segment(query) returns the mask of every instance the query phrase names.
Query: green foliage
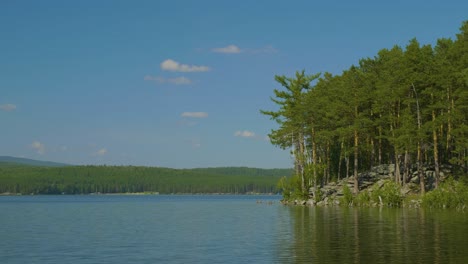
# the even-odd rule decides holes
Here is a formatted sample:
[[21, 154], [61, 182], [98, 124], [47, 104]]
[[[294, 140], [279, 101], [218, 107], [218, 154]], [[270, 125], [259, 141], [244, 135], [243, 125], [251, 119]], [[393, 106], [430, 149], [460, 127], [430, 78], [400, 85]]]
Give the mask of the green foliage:
[[423, 206], [430, 208], [447, 208], [464, 209], [468, 203], [468, 186], [462, 182], [453, 180], [452, 178], [449, 178], [440, 185], [437, 189], [427, 193], [423, 198]]
[[320, 188], [316, 188], [318, 189], [315, 192], [315, 197], [316, 195], [315, 200], [316, 202], [320, 201], [325, 197], [323, 197], [324, 195]]
[[379, 205], [391, 207], [398, 207], [402, 205], [404, 196], [403, 198], [400, 191], [400, 187], [392, 181], [386, 181], [381, 189], [373, 190], [366, 190], [361, 192], [355, 197], [352, 196], [350, 189], [346, 186], [343, 190], [344, 196], [344, 200], [345, 204], [349, 204], [351, 202], [356, 205], [361, 206], [370, 206]]
[[302, 200], [306, 200], [308, 197], [308, 188], [302, 189], [302, 183], [301, 176], [299, 175], [293, 175], [293, 177], [291, 177], [292, 186], [293, 186], [291, 198], [296, 199]]
[[291, 177], [288, 177], [284, 176], [282, 177], [281, 177], [277, 184], [277, 188], [282, 194], [284, 200], [290, 200], [292, 196], [294, 188], [294, 187], [291, 181]]
[[63, 194], [114, 193], [133, 193], [158, 192], [162, 194], [181, 193], [277, 193], [276, 183], [280, 177], [280, 171], [289, 176], [292, 170], [263, 170], [240, 168], [191, 169], [178, 169], [126, 166], [80, 166], [58, 167], [37, 167], [6, 164], [8, 165], [0, 166], [0, 193], [45, 194]]
[[355, 200], [355, 204], [359, 206], [370, 206], [372, 201], [371, 196], [371, 194], [367, 191], [363, 191], [358, 194]]
[[[323, 172], [327, 165], [323, 164], [317, 164], [309, 163], [304, 166], [304, 171], [305, 179], [307, 183], [314, 183], [312, 182], [316, 181], [319, 183], [323, 181], [325, 176]], [[316, 178], [314, 178], [314, 169], [316, 172]], [[312, 184], [309, 184], [309, 188], [313, 186]]]
[[387, 181], [383, 186], [383, 187], [377, 190], [374, 190], [371, 195], [371, 200], [376, 203], [391, 207], [398, 207], [402, 205], [403, 200], [403, 196], [401, 195], [400, 186], [395, 183], [392, 181]]
[[343, 188], [343, 197], [341, 199], [342, 204], [347, 205], [345, 206], [352, 205], [354, 201], [354, 196], [351, 190], [346, 183], [345, 185], [344, 183]]
[[[340, 75], [334, 75], [327, 73], [307, 76], [304, 71], [296, 73], [295, 77], [275, 76], [275, 80], [285, 89], [281, 90], [275, 89], [272, 100], [279, 108], [275, 111], [260, 111], [278, 123], [278, 129], [273, 129], [270, 135], [271, 143], [283, 149], [291, 148], [295, 159], [294, 163], [296, 174], [303, 176], [300, 187], [304, 193], [310, 179], [314, 180], [307, 164], [313, 164], [316, 169], [322, 166], [323, 170], [312, 170], [321, 180], [320, 184], [326, 183], [335, 178], [341, 178], [345, 175], [343, 168], [346, 163], [346, 177], [352, 172], [357, 178], [358, 172], [377, 164], [400, 162], [403, 156], [414, 162], [440, 165], [450, 163], [463, 169], [465, 179], [468, 165], [468, 21], [464, 21], [455, 40], [439, 39], [434, 47], [430, 45], [422, 45], [414, 38], [405, 47], [395, 46], [390, 49], [382, 49], [374, 57], [360, 60], [358, 65], [352, 65]], [[401, 198], [396, 191], [396, 187], [390, 185], [380, 191], [382, 202], [395, 207], [401, 203]], [[402, 171], [395, 171], [395, 181], [401, 182]], [[361, 201], [366, 202], [367, 197], [362, 196]]]
[[302, 200], [306, 200], [308, 197], [308, 192], [302, 192], [301, 185], [301, 177], [297, 175], [292, 175], [294, 176], [287, 177], [283, 177], [278, 181], [277, 188], [282, 194], [283, 198], [283, 200], [288, 201], [296, 200], [297, 199]]

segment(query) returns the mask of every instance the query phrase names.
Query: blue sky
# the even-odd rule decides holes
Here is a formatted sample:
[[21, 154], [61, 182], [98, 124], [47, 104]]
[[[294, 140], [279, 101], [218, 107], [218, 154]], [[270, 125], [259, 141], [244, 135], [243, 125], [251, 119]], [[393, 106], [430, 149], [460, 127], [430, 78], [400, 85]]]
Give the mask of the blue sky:
[[280, 88], [273, 75], [292, 75], [295, 71], [305, 69], [307, 73], [328, 72], [338, 74], [362, 58], [375, 56], [378, 50], [396, 45], [405, 46], [414, 36], [423, 44], [434, 44], [437, 38], [454, 38], [464, 20], [468, 19], [468, 1], [256, 1], [87, 1], [40, 1], [2, 0], [0, 6], [0, 155], [5, 155], [78, 164], [138, 165], [180, 168], [234, 166], [273, 168], [293, 167], [289, 151], [273, 147], [266, 138], [275, 123], [259, 113], [259, 109], [274, 110], [276, 106], [269, 100], [274, 88]]

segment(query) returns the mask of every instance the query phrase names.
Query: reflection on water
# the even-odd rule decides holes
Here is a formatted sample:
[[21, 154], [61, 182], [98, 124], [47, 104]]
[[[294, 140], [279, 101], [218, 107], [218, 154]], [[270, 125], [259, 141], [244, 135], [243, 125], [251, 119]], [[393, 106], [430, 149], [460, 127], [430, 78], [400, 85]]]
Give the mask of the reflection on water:
[[83, 264], [106, 263], [118, 264], [135, 263], [221, 263], [225, 264], [250, 263], [260, 264], [281, 263], [468, 263], [468, 213], [398, 209], [358, 208], [319, 208], [282, 206], [277, 201], [281, 197], [269, 196], [160, 196], [98, 195], [94, 196], [22, 196], [0, 197], [0, 263], [14, 264], [35, 263], [59, 264], [64, 263]]
[[308, 207], [289, 207], [293, 236], [291, 243], [281, 245], [285, 247], [278, 251], [287, 251], [292, 258], [287, 262], [306, 263], [468, 263], [468, 214], [446, 211], [430, 211], [418, 209], [364, 208], [346, 208], [330, 207], [326, 208]]

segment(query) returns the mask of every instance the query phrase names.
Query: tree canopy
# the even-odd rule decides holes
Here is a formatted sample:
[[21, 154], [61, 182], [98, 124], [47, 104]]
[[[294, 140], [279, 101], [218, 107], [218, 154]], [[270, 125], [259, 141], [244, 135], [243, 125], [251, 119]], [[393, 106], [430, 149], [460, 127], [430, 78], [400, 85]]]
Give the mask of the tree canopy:
[[[395, 182], [403, 186], [409, 181], [408, 168], [415, 165], [419, 168], [424, 164], [432, 164], [435, 168], [436, 188], [438, 184], [440, 163], [451, 164], [460, 168], [466, 172], [468, 168], [468, 21], [464, 21], [455, 39], [439, 39], [434, 46], [421, 44], [415, 39], [410, 40], [406, 47], [395, 46], [390, 49], [382, 49], [374, 57], [361, 59], [357, 65], [353, 65], [337, 76], [329, 73], [306, 75], [304, 70], [296, 73], [294, 77], [275, 76], [275, 80], [285, 89], [275, 89], [271, 100], [279, 106], [277, 111], [260, 111], [278, 123], [278, 128], [271, 130], [269, 136], [272, 144], [284, 149], [291, 148], [295, 158], [296, 178], [292, 180], [293, 189], [301, 196], [307, 195], [310, 187], [326, 183], [332, 180], [350, 176], [350, 171], [353, 171], [354, 183], [354, 193], [358, 192], [358, 172], [378, 164], [389, 163], [395, 164]], [[420, 169], [421, 192], [424, 193], [425, 176]]]

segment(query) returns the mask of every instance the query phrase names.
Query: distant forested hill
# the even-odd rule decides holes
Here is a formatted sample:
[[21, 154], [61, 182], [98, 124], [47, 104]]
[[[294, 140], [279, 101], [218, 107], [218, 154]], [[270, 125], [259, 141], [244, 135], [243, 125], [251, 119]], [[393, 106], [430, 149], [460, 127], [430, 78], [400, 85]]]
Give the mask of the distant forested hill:
[[10, 165], [15, 164], [27, 165], [32, 166], [54, 167], [56, 167], [71, 166], [68, 164], [61, 163], [46, 161], [42, 161], [24, 158], [13, 157], [9, 156], [0, 156], [0, 166], [4, 166], [8, 164]]
[[190, 169], [175, 169], [155, 167], [123, 166], [70, 166], [54, 167], [25, 165], [9, 162], [0, 163], [0, 193], [45, 194], [77, 194], [100, 193], [122, 193], [157, 192], [162, 194], [181, 193], [235, 193], [239, 194], [252, 193], [277, 193], [277, 182], [283, 176], [289, 176], [293, 173], [291, 169], [262, 169], [239, 167]]

